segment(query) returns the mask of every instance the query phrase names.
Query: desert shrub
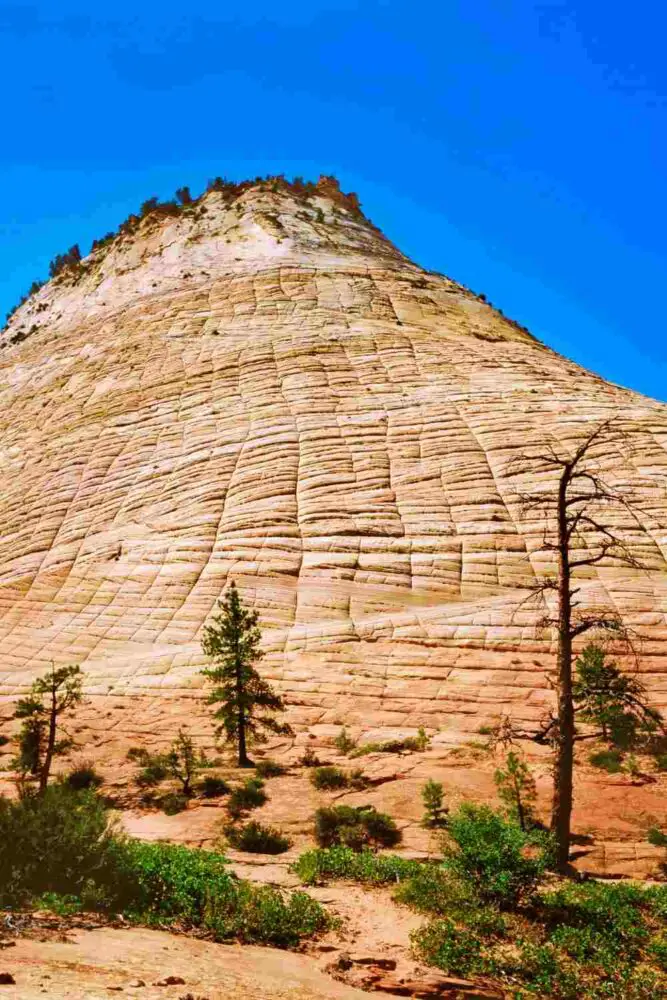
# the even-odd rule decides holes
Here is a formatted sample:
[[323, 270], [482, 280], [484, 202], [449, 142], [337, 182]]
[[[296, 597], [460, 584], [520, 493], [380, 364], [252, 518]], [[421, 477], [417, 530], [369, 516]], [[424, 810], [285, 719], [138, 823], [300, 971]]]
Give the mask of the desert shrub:
[[485, 964], [482, 957], [482, 946], [477, 935], [465, 928], [458, 928], [450, 918], [444, 918], [432, 922], [412, 933], [411, 940], [414, 950], [419, 958], [431, 965], [436, 966], [449, 974], [465, 976], [485, 970]]
[[328, 926], [329, 922], [325, 911], [320, 904], [306, 893], [299, 891], [284, 893], [272, 887], [254, 885], [240, 880], [233, 883], [228, 892], [211, 895], [204, 912], [203, 925], [217, 940], [237, 939], [247, 942], [261, 943], [286, 948], [295, 946], [304, 938], [311, 937]]
[[304, 884], [319, 884], [338, 879], [373, 884], [397, 883], [410, 878], [425, 867], [422, 863], [394, 855], [380, 855], [366, 848], [359, 852], [341, 845], [328, 848], [320, 848], [306, 852], [299, 857], [292, 867]]
[[225, 831], [227, 839], [231, 846], [238, 850], [253, 853], [277, 855], [286, 852], [291, 845], [291, 841], [274, 828], [255, 821], [251, 821], [239, 827], [228, 826]]
[[547, 835], [537, 831], [525, 832], [518, 824], [487, 807], [465, 803], [449, 818], [448, 831], [451, 843], [445, 846], [446, 865], [460, 877], [471, 882], [482, 897], [507, 905], [516, 903], [519, 898], [533, 892], [551, 859], [551, 842]]
[[230, 818], [237, 819], [252, 809], [260, 807], [266, 802], [268, 797], [263, 787], [263, 781], [259, 778], [248, 778], [244, 784], [233, 789], [229, 797], [227, 805]]
[[344, 726], [334, 740], [334, 745], [341, 753], [346, 755], [357, 746], [357, 741], [350, 737], [346, 728]]
[[310, 779], [315, 788], [319, 790], [345, 789], [348, 785], [348, 778], [344, 771], [337, 767], [333, 766], [321, 766], [314, 769], [310, 775]]
[[160, 797], [159, 802], [161, 808], [166, 815], [174, 815], [186, 810], [188, 803], [188, 797], [182, 793], [176, 792], [170, 792]]
[[11, 742], [10, 737], [7, 736], [3, 734], [0, 734], [0, 747], [2, 747], [6, 746]]
[[429, 738], [424, 730], [421, 726], [417, 736], [398, 739], [394, 739], [381, 742], [370, 742], [357, 747], [349, 753], [351, 757], [358, 757], [378, 752], [385, 753], [400, 753], [404, 751], [422, 751], [426, 749], [430, 742]]
[[367, 846], [394, 847], [401, 839], [401, 834], [393, 820], [387, 815], [376, 811], [374, 807], [368, 806], [357, 807], [341, 805], [321, 808], [315, 812], [315, 837], [319, 847], [332, 847], [336, 845], [343, 845], [358, 851]]
[[305, 767], [318, 767], [322, 766], [322, 763], [315, 753], [312, 747], [308, 746], [304, 749], [303, 755], [300, 760], [301, 765]]
[[0, 799], [0, 901], [7, 906], [48, 892], [78, 894], [89, 879], [106, 878], [113, 833], [104, 805], [92, 791], [76, 791], [62, 781], [47, 787], [43, 794], [29, 793], [17, 801]]
[[285, 766], [269, 758], [257, 762], [255, 766], [256, 773], [260, 778], [264, 779], [281, 776], [285, 774], [287, 770]]
[[198, 786], [199, 793], [205, 798], [216, 798], [228, 794], [230, 790], [229, 784], [222, 778], [211, 775], [206, 775], [200, 782]]
[[84, 763], [70, 771], [65, 780], [71, 789], [77, 790], [98, 789], [103, 783], [103, 779], [95, 769], [91, 763]]
[[589, 757], [589, 761], [593, 767], [602, 769], [611, 774], [616, 773], [620, 773], [623, 769], [622, 763], [623, 759], [622, 751], [615, 749], [606, 749], [593, 753]]
[[658, 753], [655, 758], [655, 762], [657, 767], [660, 771], [667, 771], [667, 753]]
[[422, 824], [428, 828], [440, 828], [446, 825], [448, 809], [443, 803], [443, 788], [442, 784], [429, 778], [420, 791], [425, 810]]

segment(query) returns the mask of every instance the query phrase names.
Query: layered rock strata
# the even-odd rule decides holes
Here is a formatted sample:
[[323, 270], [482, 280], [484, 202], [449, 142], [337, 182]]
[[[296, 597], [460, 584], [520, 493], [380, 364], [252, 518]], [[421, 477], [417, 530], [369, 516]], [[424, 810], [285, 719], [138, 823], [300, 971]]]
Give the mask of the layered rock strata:
[[260, 613], [267, 654], [263, 668], [287, 697], [294, 723], [362, 721], [379, 726], [449, 725], [472, 730], [502, 710], [527, 721], [537, 719], [551, 696], [545, 673], [554, 664], [551, 637], [535, 628], [543, 610], [521, 603], [530, 584], [549, 567], [550, 555], [540, 552], [541, 524], [521, 516], [512, 458], [539, 444], [568, 448], [607, 415], [620, 417], [628, 442], [596, 456], [608, 482], [634, 489], [642, 504], [638, 519], [622, 525], [646, 568], [638, 571], [600, 563], [583, 580], [580, 598], [590, 605], [609, 604], [643, 634], [640, 668], [657, 703], [667, 706], [667, 495], [667, 406], [602, 380], [557, 355], [463, 287], [406, 259], [326, 180], [307, 196], [284, 185], [253, 186], [234, 198], [214, 190], [175, 217], [146, 217], [130, 235], [121, 235], [39, 290], [11, 317], [0, 352], [1, 417], [0, 678], [4, 693], [15, 693], [51, 661], [81, 663], [94, 692], [198, 696], [202, 627], [231, 577]]

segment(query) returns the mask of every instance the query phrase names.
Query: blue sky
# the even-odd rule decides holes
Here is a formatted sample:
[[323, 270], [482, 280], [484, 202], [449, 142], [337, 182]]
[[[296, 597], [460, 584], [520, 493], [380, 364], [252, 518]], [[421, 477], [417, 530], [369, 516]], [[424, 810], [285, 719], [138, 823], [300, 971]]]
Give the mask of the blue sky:
[[664, 295], [666, 287], [667, 65], [664, 56], [667, 9], [655, 0], [636, 0], [631, 8], [599, 0], [521, 2], [510, 0], [414, 0], [208, 1], [94, 4], [74, 1], [6, 4], [0, 1], [0, 84], [4, 95], [0, 144], [0, 317], [37, 277], [45, 277], [50, 259], [76, 241], [86, 248], [154, 194], [165, 198], [183, 183], [197, 192], [217, 173], [237, 179], [275, 171], [315, 178], [321, 172], [338, 174], [344, 188], [357, 191], [370, 218], [409, 256], [472, 287], [557, 350], [610, 379], [665, 400]]

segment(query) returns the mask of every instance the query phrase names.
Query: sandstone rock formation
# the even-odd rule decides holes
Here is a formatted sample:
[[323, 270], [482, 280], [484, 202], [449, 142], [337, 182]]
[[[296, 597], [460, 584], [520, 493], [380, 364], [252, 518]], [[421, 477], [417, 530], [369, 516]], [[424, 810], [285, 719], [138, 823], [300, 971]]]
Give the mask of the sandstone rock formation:
[[422, 723], [473, 730], [503, 709], [523, 721], [539, 718], [550, 695], [544, 672], [554, 663], [550, 638], [535, 629], [539, 608], [518, 607], [527, 587], [548, 565], [548, 556], [538, 552], [542, 526], [521, 517], [510, 460], [536, 442], [568, 447], [604, 416], [619, 414], [629, 442], [598, 457], [609, 481], [634, 488], [643, 501], [639, 522], [625, 524], [646, 571], [599, 564], [582, 585], [582, 601], [612, 604], [643, 636], [641, 667], [657, 704], [667, 705], [667, 494], [667, 406], [609, 383], [559, 356], [466, 289], [409, 261], [378, 232], [328, 178], [305, 194], [281, 183], [250, 186], [234, 196], [215, 189], [176, 215], [148, 216], [37, 291], [12, 317], [0, 340], [1, 413], [0, 678], [4, 694], [15, 693], [51, 661], [81, 663], [93, 692], [198, 696], [201, 628], [230, 577], [260, 612], [267, 653], [263, 668], [287, 697], [293, 724], [348, 721], [398, 728]]

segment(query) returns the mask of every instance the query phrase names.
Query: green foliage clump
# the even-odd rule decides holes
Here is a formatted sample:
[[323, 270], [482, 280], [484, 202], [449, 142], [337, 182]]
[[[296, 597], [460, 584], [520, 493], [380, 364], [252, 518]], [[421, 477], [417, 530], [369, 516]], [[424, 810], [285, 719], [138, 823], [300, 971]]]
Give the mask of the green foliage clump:
[[339, 879], [371, 884], [397, 883], [416, 875], [424, 866], [419, 862], [393, 855], [380, 855], [366, 848], [356, 851], [349, 847], [340, 845], [332, 847], [315, 849], [304, 853], [297, 859], [292, 868], [304, 884], [320, 884]]
[[394, 739], [381, 742], [372, 742], [360, 745], [350, 752], [350, 757], [358, 757], [378, 752], [385, 753], [400, 753], [404, 751], [423, 751], [428, 747], [430, 740], [423, 727], [420, 727], [417, 736], [400, 739]]
[[495, 901], [502, 905], [511, 905], [533, 892], [552, 859], [551, 838], [539, 831], [526, 832], [516, 823], [503, 817], [489, 807], [465, 803], [449, 818], [448, 831], [451, 843], [446, 846], [445, 854], [447, 866], [460, 877], [475, 884], [481, 898]]
[[268, 886], [257, 887], [230, 874], [224, 854], [165, 843], [146, 843], [122, 837], [110, 821], [102, 800], [92, 791], [75, 791], [62, 781], [49, 786], [43, 794], [31, 793], [15, 803], [0, 798], [0, 905], [14, 907], [27, 904], [49, 908], [64, 914], [90, 909], [123, 914], [132, 921], [150, 925], [176, 924], [201, 929], [217, 940], [237, 939], [289, 948], [328, 926], [327, 914], [317, 902], [303, 892], [285, 893]]
[[65, 780], [71, 789], [78, 790], [83, 790], [96, 789], [102, 786], [104, 780], [91, 763], [85, 762], [78, 766], [68, 773]]
[[465, 928], [460, 928], [448, 917], [432, 922], [412, 933], [411, 940], [416, 955], [428, 964], [441, 968], [451, 975], [468, 975], [485, 971], [486, 964], [482, 955], [482, 945], [477, 934]]
[[507, 754], [505, 769], [497, 769], [494, 778], [499, 797], [506, 805], [511, 816], [517, 819], [522, 830], [526, 830], [534, 824], [533, 807], [537, 797], [535, 781], [525, 760], [515, 752], [511, 751]]
[[357, 741], [350, 737], [346, 728], [344, 726], [334, 740], [334, 744], [341, 754], [346, 755], [356, 747]]
[[213, 775], [207, 774], [200, 782], [198, 786], [199, 793], [205, 798], [217, 798], [230, 793], [230, 786], [224, 779]]
[[0, 903], [9, 907], [46, 892], [80, 894], [89, 880], [106, 879], [108, 874], [108, 855], [115, 830], [109, 824], [105, 807], [93, 791], [76, 791], [63, 781], [47, 787], [42, 794], [30, 791], [17, 801], [0, 798]]
[[282, 776], [287, 772], [287, 767], [269, 758], [257, 762], [255, 768], [257, 776], [263, 779]]
[[348, 787], [348, 778], [345, 772], [341, 769], [334, 766], [327, 765], [314, 768], [311, 772], [310, 779], [315, 788], [319, 790], [325, 790], [342, 789]]
[[319, 847], [332, 847], [336, 845], [343, 845], [359, 852], [365, 847], [394, 847], [400, 842], [402, 836], [395, 823], [388, 815], [378, 812], [374, 807], [367, 805], [358, 807], [342, 805], [317, 809], [315, 816], [315, 837]]
[[648, 741], [661, 726], [663, 721], [660, 713], [649, 706], [646, 689], [637, 677], [622, 673], [615, 663], [607, 661], [605, 651], [598, 645], [588, 644], [575, 662], [576, 674], [573, 690], [574, 705], [578, 716], [583, 721], [599, 726], [602, 738], [621, 748], [627, 748]]
[[244, 852], [275, 855], [283, 853], [291, 847], [291, 841], [274, 828], [255, 821], [251, 821], [239, 827], [229, 826], [224, 830], [229, 844], [236, 849]]
[[591, 765], [597, 768], [602, 769], [611, 774], [621, 773], [623, 769], [623, 755], [621, 751], [617, 749], [605, 749], [593, 753], [589, 755], [589, 761]]
[[203, 651], [214, 665], [201, 671], [204, 677], [213, 684], [207, 703], [218, 706], [213, 714], [219, 722], [218, 733], [237, 748], [239, 766], [251, 766], [246, 747], [252, 742], [259, 743], [266, 741], [265, 731], [283, 735], [292, 735], [290, 726], [276, 720], [273, 715], [284, 710], [283, 701], [259, 674], [254, 665], [264, 656], [260, 647], [261, 637], [257, 613], [244, 607], [234, 582], [232, 582], [222, 601], [218, 602], [218, 612], [204, 629], [202, 644]]
[[428, 779], [421, 790], [421, 795], [425, 810], [422, 822], [423, 826], [430, 828], [441, 828], [446, 826], [447, 821], [448, 807], [444, 806], [443, 797], [444, 793], [442, 783]]
[[188, 796], [178, 792], [169, 792], [162, 796], [159, 800], [160, 807], [166, 815], [175, 815], [183, 811], [187, 808], [189, 799]]
[[263, 787], [264, 783], [261, 778], [248, 778], [244, 784], [233, 789], [229, 796], [227, 804], [228, 813], [232, 819], [238, 819], [252, 809], [260, 807], [266, 802], [268, 797]]

